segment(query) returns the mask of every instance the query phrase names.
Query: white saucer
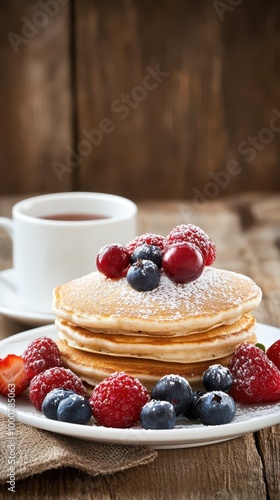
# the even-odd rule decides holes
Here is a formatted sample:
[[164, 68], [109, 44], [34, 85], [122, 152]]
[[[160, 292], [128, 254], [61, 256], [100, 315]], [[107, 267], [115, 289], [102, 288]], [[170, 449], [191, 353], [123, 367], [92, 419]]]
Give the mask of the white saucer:
[[50, 313], [42, 313], [30, 310], [21, 301], [17, 294], [15, 284], [15, 274], [13, 269], [8, 269], [0, 272], [0, 313], [6, 316], [16, 320], [24, 324], [38, 326], [53, 323], [55, 318], [54, 314]]

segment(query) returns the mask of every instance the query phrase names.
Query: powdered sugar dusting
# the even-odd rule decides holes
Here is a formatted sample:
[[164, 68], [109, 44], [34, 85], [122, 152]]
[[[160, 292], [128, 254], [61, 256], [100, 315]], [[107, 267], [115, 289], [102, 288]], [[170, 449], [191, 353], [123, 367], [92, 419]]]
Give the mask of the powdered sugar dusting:
[[[229, 424], [224, 424], [228, 427], [234, 426], [243, 422], [246, 426], [245, 432], [248, 432], [261, 429], [276, 424], [280, 423], [280, 402], [272, 404], [258, 404], [244, 405], [240, 403], [236, 403], [236, 413], [233, 419]], [[191, 420], [181, 416], [177, 417], [174, 429], [178, 429], [190, 431], [197, 429], [207, 429], [220, 428], [222, 433], [224, 425], [214, 426], [206, 426], [199, 420]], [[128, 432], [133, 433], [133, 430], [142, 430], [145, 432], [152, 432], [143, 429], [139, 422], [131, 427]], [[242, 430], [239, 435], [242, 435]]]
[[127, 284], [125, 279], [117, 280], [111, 280], [104, 294], [104, 280], [107, 279], [102, 277], [96, 283], [96, 294], [99, 287], [102, 298], [100, 305], [110, 302], [110, 297], [115, 297], [116, 291], [120, 300], [115, 304], [114, 315], [125, 315], [133, 308], [141, 318], [149, 318], [155, 316], [155, 311], [159, 312], [168, 310], [169, 315], [167, 319], [179, 320], [186, 317], [186, 312], [192, 316], [200, 316], [204, 314], [214, 313], [224, 308], [235, 307], [244, 303], [244, 301], [259, 295], [260, 291], [256, 284], [247, 277], [226, 271], [213, 268], [206, 268], [200, 278], [190, 283], [181, 285], [173, 282], [164, 274], [162, 274], [159, 286], [151, 291], [147, 292], [139, 292], [134, 290]]
[[254, 281], [243, 275], [232, 272], [206, 266], [201, 276], [195, 281], [185, 284], [177, 284], [173, 282], [162, 272], [158, 287], [150, 291], [140, 292], [133, 289], [127, 282], [126, 278], [115, 280], [107, 278], [99, 272], [95, 272], [65, 284], [54, 290], [53, 310], [57, 316], [78, 325], [93, 328], [111, 328], [131, 331], [158, 332], [162, 335], [179, 335], [210, 328], [216, 325], [223, 324], [237, 319], [256, 308], [261, 300], [261, 291]]
[[[253, 424], [255, 419], [257, 419], [276, 416], [276, 423], [280, 423], [280, 402], [276, 403], [270, 404], [262, 403], [264, 404], [246, 404], [236, 403], [236, 413], [232, 421], [229, 425], [234, 424], [241, 422], [247, 422]], [[197, 421], [189, 420], [183, 417], [178, 417], [175, 428], [201, 428], [205, 427], [199, 420]], [[264, 429], [265, 425], [259, 427]], [[269, 425], [274, 425], [270, 423]]]

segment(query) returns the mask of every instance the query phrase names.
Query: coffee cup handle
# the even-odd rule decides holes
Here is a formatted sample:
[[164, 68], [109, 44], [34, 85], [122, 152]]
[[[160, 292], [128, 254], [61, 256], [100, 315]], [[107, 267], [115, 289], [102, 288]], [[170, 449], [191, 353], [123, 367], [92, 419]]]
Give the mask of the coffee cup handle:
[[4, 217], [0, 217], [0, 229], [3, 229], [8, 235], [12, 240], [13, 238], [13, 223], [12, 219], [11, 219]]

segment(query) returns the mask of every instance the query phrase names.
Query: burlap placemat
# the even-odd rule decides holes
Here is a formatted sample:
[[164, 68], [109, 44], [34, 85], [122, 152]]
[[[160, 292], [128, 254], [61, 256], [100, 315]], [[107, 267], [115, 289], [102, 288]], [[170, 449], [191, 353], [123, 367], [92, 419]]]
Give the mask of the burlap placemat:
[[6, 483], [11, 477], [15, 464], [15, 476], [17, 480], [55, 468], [70, 466], [81, 470], [93, 475], [108, 474], [145, 464], [154, 460], [157, 455], [156, 451], [145, 446], [135, 446], [101, 443], [92, 442], [69, 437], [42, 430], [17, 422], [13, 431], [9, 435], [8, 420], [5, 416], [0, 415], [0, 484]]

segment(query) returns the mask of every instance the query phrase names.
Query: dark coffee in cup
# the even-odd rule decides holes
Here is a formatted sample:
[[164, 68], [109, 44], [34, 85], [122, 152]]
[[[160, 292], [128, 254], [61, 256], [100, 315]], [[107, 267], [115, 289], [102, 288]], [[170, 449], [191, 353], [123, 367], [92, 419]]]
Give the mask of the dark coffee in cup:
[[49, 220], [54, 221], [89, 221], [96, 220], [107, 219], [110, 217], [105, 215], [100, 214], [82, 213], [62, 213], [60, 214], [54, 214], [42, 216], [38, 217], [41, 219]]

